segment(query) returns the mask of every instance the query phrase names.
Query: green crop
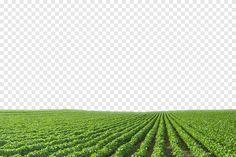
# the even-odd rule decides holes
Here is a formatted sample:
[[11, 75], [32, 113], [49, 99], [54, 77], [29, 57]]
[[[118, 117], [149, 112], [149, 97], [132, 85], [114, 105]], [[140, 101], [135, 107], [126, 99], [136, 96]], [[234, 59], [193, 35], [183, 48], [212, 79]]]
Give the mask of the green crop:
[[24, 156], [29, 157], [62, 157], [66, 156], [71, 157], [128, 157], [164, 157], [169, 156], [184, 157], [188, 156], [203, 157], [236, 157], [236, 110], [222, 111], [187, 111], [134, 113], [136, 112], [105, 112], [66, 110], [25, 111], [0, 111], [0, 156], [7, 157], [11, 156], [16, 157]]

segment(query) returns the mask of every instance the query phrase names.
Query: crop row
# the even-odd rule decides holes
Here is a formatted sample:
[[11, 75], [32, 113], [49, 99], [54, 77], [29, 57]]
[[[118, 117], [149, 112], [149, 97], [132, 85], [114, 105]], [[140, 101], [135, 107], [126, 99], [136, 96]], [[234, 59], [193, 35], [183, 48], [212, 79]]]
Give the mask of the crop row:
[[124, 113], [102, 112], [66, 111], [55, 111], [35, 112], [33, 113], [24, 111], [23, 113], [13, 112], [0, 112], [0, 121], [2, 121], [0, 128], [0, 156], [9, 156], [48, 157], [62, 157], [66, 156], [71, 157], [106, 157], [110, 156], [115, 157], [164, 157], [168, 156], [183, 157], [190, 157], [194, 156], [198, 157], [232, 157], [236, 156], [236, 140], [235, 136], [236, 132], [236, 111], [211, 111], [192, 111], [185, 112], [181, 111], [177, 112]]

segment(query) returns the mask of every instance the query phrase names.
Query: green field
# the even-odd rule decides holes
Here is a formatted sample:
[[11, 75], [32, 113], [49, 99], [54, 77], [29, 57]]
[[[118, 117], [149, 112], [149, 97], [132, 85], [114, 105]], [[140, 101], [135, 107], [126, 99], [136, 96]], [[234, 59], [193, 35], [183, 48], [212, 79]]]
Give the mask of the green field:
[[236, 110], [220, 111], [187, 111], [165, 112], [134, 113], [104, 112], [96, 112], [69, 110], [59, 110], [57, 111], [0, 111], [0, 156], [36, 156], [40, 157], [57, 156], [77, 156], [82, 157], [93, 156], [91, 157], [99, 156], [104, 157], [108, 156], [117, 157], [146, 157], [150, 156], [154, 157], [165, 156], [190, 157], [191, 156], [201, 157], [208, 156], [230, 157], [236, 156]]

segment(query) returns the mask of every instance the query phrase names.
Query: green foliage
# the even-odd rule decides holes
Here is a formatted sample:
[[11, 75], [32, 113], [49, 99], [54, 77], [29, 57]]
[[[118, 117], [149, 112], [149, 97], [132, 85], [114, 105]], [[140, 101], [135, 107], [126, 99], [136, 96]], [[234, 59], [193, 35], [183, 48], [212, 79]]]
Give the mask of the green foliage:
[[167, 123], [165, 123], [167, 128], [167, 132], [171, 146], [172, 146], [172, 154], [177, 157], [184, 157], [184, 154], [182, 149], [181, 148], [181, 144], [180, 140], [177, 136], [177, 133], [175, 131], [168, 118], [165, 117], [165, 122]]
[[162, 113], [160, 123], [158, 128], [155, 140], [155, 146], [154, 144], [153, 152], [151, 156], [154, 157], [163, 157], [165, 156], [164, 149], [165, 142], [164, 139], [164, 131], [165, 133], [164, 124], [164, 120], [163, 115]]
[[170, 152], [173, 156], [180, 157], [192, 155], [199, 157], [232, 157], [236, 156], [236, 111], [187, 111], [165, 112], [134, 113], [130, 112], [125, 113], [119, 112], [94, 112], [70, 110], [52, 111], [0, 111], [0, 156], [8, 157], [9, 156], [18, 157], [22, 156], [35, 157], [62, 157], [66, 156], [71, 157], [105, 157], [107, 156], [120, 157], [130, 156], [135, 157], [166, 157]]
[[146, 157], [148, 154], [148, 150], [150, 149], [152, 142], [155, 142], [155, 136], [157, 131], [158, 125], [160, 121], [160, 117], [162, 116], [159, 115], [157, 120], [154, 125], [152, 129], [149, 131], [144, 140], [141, 144], [139, 148], [132, 156], [133, 157]]

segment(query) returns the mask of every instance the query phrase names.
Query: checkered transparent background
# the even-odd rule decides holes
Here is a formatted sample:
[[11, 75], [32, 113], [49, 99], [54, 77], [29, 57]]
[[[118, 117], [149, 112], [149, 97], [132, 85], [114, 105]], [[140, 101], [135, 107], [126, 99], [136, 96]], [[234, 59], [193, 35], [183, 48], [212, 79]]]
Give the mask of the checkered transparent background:
[[235, 0], [104, 0], [48, 0], [24, 0], [4, 1], [0, 0], [0, 109], [77, 109], [96, 110], [139, 111], [162, 110], [195, 109], [236, 109], [236, 45], [236, 18], [235, 14], [236, 10]]

